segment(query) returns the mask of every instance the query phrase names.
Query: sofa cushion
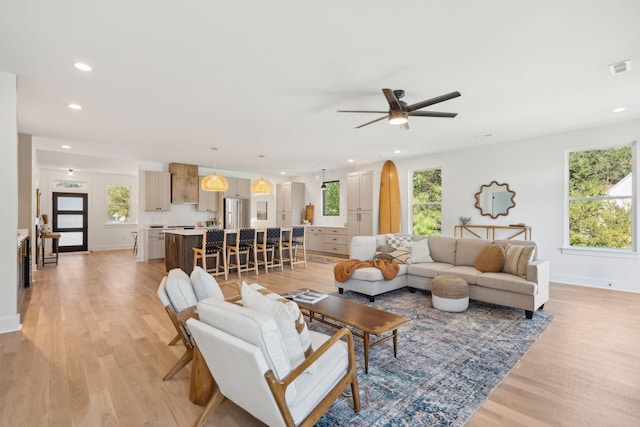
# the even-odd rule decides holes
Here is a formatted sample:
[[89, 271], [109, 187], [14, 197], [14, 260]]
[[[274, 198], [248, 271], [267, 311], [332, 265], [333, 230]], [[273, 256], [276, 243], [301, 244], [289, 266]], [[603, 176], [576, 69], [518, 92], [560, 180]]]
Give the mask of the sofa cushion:
[[464, 279], [468, 284], [472, 285], [477, 283], [477, 278], [482, 272], [478, 270], [472, 266], [454, 266], [450, 268], [439, 273], [439, 275], [448, 275], [458, 277]]
[[196, 266], [191, 273], [190, 278], [196, 297], [198, 301], [212, 297], [221, 300], [225, 298], [215, 278], [200, 267]]
[[421, 239], [423, 240], [413, 241], [411, 245], [411, 262], [412, 264], [416, 263], [433, 262], [429, 252], [428, 239]]
[[300, 363], [313, 352], [310, 335], [305, 321], [299, 307], [296, 303], [271, 292], [265, 288], [258, 284], [249, 285], [243, 281], [242, 286], [242, 297], [243, 305], [248, 308], [273, 317], [276, 321], [283, 339], [286, 351], [292, 367], [296, 367]]
[[169, 270], [166, 283], [166, 292], [171, 304], [176, 312], [179, 312], [189, 307], [195, 306], [198, 301], [189, 276], [180, 268]]
[[[354, 271], [351, 277], [351, 279], [366, 281], [385, 281], [383, 276], [381, 270], [375, 267], [366, 267], [362, 268], [359, 268]], [[396, 277], [407, 274], [407, 269], [409, 266], [405, 264], [398, 264], [399, 270]]]
[[440, 236], [429, 236], [428, 240], [430, 253], [431, 258], [436, 262], [440, 262], [455, 265], [456, 249], [456, 240], [455, 238]]
[[534, 246], [524, 246], [507, 244], [505, 248], [505, 260], [503, 268], [504, 272], [517, 275], [523, 278], [526, 278], [526, 268], [528, 263], [532, 261], [533, 255], [535, 248]]
[[405, 247], [409, 246], [412, 241], [411, 235], [401, 234], [386, 234], [386, 244], [394, 248]]
[[527, 280], [519, 276], [502, 272], [498, 272], [496, 273], [483, 273], [477, 276], [476, 281], [478, 286], [528, 295], [533, 295], [537, 293], [537, 287], [536, 283]]
[[453, 265], [451, 264], [436, 262], [432, 262], [428, 263], [412, 264], [407, 267], [407, 273], [411, 275], [422, 277], [433, 278], [437, 276], [443, 272], [453, 267]]
[[456, 243], [455, 266], [474, 266], [477, 257], [480, 252], [492, 242], [488, 240], [473, 238], [459, 238]]
[[505, 259], [505, 253], [503, 247], [497, 244], [489, 244], [481, 250], [476, 259], [474, 264], [475, 268], [483, 272], [499, 272], [503, 267]]
[[375, 259], [382, 259], [396, 262], [398, 264], [411, 264], [411, 248], [409, 247], [402, 246], [395, 248], [391, 246], [381, 246], [376, 249]]
[[365, 260], [369, 260], [374, 259], [376, 247], [376, 236], [355, 236], [351, 241], [349, 257], [352, 259]]

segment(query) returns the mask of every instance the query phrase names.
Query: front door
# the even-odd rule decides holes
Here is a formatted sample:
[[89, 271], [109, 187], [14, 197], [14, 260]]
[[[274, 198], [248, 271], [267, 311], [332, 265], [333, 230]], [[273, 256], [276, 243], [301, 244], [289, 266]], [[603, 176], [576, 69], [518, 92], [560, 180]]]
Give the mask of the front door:
[[88, 248], [87, 243], [87, 223], [88, 213], [87, 194], [77, 193], [63, 193], [53, 192], [53, 232], [61, 234], [58, 243], [58, 248], [59, 252], [64, 252], [87, 251]]

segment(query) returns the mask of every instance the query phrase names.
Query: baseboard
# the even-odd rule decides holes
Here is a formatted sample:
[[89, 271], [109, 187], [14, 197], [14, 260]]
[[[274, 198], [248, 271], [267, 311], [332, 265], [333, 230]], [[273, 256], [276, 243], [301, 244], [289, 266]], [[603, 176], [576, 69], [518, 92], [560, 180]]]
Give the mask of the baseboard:
[[3, 318], [0, 318], [0, 334], [17, 331], [21, 330], [20, 315], [16, 313], [16, 315]]
[[615, 290], [640, 293], [640, 286], [637, 282], [623, 281], [608, 281], [604, 279], [595, 278], [587, 276], [563, 275], [553, 275], [549, 278], [551, 282], [555, 282], [589, 287]]

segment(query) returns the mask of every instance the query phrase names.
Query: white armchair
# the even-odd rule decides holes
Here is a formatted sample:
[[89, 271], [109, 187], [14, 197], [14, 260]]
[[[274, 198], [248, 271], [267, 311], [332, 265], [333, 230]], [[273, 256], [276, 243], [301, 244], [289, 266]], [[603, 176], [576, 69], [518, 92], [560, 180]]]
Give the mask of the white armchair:
[[[309, 330], [314, 351], [305, 358], [298, 366], [292, 367], [276, 320], [269, 315], [235, 304], [210, 298], [198, 303], [199, 320], [192, 318], [186, 322], [218, 386], [195, 426], [201, 426], [212, 411], [226, 398], [230, 400], [269, 426], [312, 426], [342, 393], [347, 386], [351, 387], [354, 411], [359, 412], [360, 406], [352, 333], [344, 328], [331, 337]], [[340, 339], [347, 337], [346, 343]]]

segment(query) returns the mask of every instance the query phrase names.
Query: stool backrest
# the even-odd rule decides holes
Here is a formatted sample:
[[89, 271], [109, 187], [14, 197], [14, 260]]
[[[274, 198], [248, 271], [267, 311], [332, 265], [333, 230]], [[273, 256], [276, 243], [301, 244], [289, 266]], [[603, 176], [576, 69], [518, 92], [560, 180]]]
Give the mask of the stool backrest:
[[203, 247], [222, 246], [226, 245], [226, 235], [225, 230], [217, 229], [207, 229], [203, 236]]
[[243, 228], [238, 230], [237, 239], [237, 243], [242, 244], [251, 244], [251, 245], [255, 244], [256, 240], [256, 230], [253, 228]]
[[266, 238], [265, 236], [265, 241], [267, 242], [276, 243], [281, 241], [282, 236], [282, 232], [281, 228], [277, 227], [278, 228], [267, 228], [265, 232]]

